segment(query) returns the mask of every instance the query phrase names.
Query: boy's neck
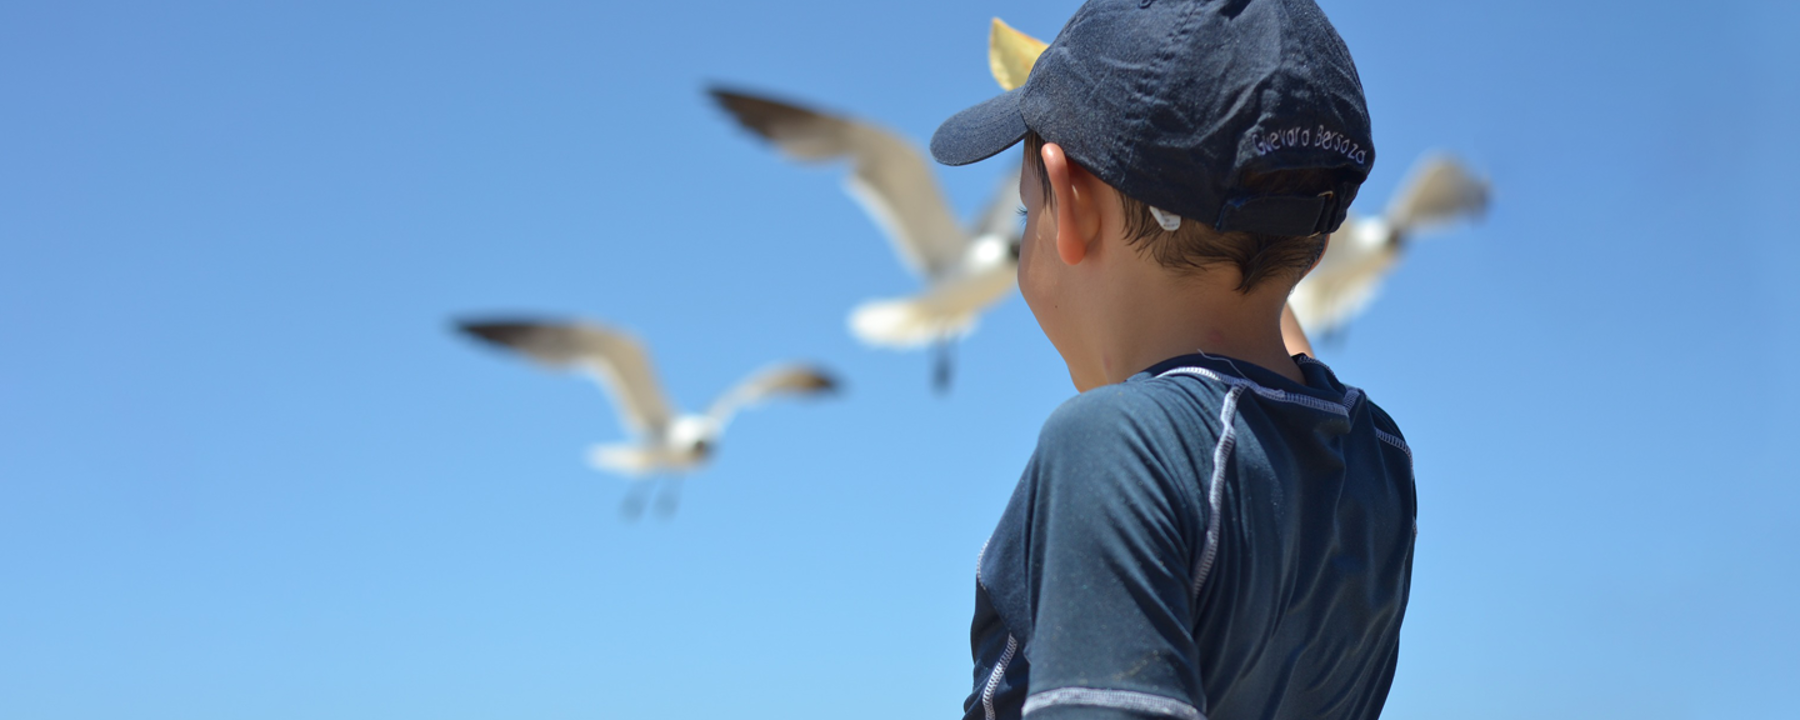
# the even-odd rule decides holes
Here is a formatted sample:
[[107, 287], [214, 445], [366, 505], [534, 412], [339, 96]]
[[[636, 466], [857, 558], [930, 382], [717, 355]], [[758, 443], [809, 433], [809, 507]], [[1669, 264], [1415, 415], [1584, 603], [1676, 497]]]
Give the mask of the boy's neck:
[[1151, 264], [1140, 265], [1124, 282], [1113, 283], [1114, 297], [1091, 306], [1094, 332], [1090, 367], [1100, 375], [1089, 386], [1120, 382], [1168, 358], [1201, 352], [1256, 364], [1296, 382], [1304, 383], [1303, 376], [1287, 351], [1279, 324], [1288, 289], [1278, 280], [1266, 282], [1248, 294], [1235, 291], [1235, 272], [1209, 269], [1196, 276], [1175, 273]]

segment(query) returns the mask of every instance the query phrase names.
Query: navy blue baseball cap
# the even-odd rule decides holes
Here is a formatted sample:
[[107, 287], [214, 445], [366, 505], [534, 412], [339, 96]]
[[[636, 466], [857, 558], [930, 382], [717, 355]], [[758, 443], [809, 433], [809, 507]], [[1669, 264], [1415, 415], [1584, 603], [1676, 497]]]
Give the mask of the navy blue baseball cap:
[[[1024, 85], [955, 115], [941, 125], [930, 142], [933, 156], [946, 165], [966, 165], [992, 156], [1021, 141], [1030, 130], [1063, 148], [1068, 157], [1120, 192], [1165, 212], [1211, 224], [1215, 229], [1300, 237], [1336, 231], [1375, 159], [1370, 124], [1360, 80], [1347, 47], [1313, 0], [1087, 0], [1038, 59]], [[1335, 180], [1332, 189], [1319, 195], [1289, 196], [1258, 194], [1244, 187], [1246, 176], [1305, 168], [1327, 170]]]

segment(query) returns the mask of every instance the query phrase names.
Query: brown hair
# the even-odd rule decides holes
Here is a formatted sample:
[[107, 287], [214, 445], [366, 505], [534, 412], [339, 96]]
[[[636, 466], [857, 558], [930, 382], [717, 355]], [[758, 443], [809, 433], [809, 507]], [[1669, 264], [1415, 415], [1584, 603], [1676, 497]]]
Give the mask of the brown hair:
[[[1236, 231], [1220, 233], [1208, 224], [1189, 217], [1176, 231], [1164, 231], [1147, 204], [1118, 192], [1123, 212], [1127, 242], [1150, 254], [1161, 266], [1179, 272], [1197, 272], [1213, 264], [1230, 263], [1238, 268], [1242, 278], [1235, 290], [1245, 294], [1272, 277], [1286, 276], [1296, 281], [1318, 258], [1325, 248], [1326, 234], [1295, 237]], [[1248, 175], [1242, 185], [1258, 195], [1316, 195], [1334, 188], [1337, 180], [1329, 170], [1303, 170]], [[1042, 161], [1041, 149], [1046, 142], [1033, 131], [1024, 138], [1026, 160], [1035, 166], [1047, 207], [1054, 207], [1054, 194]]]

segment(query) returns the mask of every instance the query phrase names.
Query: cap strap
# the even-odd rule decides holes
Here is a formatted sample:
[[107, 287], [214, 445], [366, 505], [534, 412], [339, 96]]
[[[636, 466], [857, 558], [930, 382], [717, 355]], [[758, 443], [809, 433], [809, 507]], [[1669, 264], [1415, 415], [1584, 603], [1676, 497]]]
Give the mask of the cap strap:
[[1179, 229], [1183, 220], [1179, 215], [1165, 211], [1153, 206], [1146, 206], [1156, 221], [1164, 231], [1173, 232]]
[[1216, 229], [1227, 232], [1241, 231], [1283, 236], [1302, 237], [1333, 231], [1339, 220], [1338, 205], [1335, 192], [1329, 191], [1315, 196], [1270, 196], [1242, 198], [1227, 202], [1221, 210]]

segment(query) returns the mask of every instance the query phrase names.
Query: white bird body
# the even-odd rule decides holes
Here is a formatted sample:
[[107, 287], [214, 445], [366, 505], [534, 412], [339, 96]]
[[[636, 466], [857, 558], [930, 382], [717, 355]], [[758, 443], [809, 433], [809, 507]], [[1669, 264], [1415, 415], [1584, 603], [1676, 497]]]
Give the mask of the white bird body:
[[592, 466], [638, 479], [655, 473], [684, 472], [705, 464], [732, 417], [740, 410], [775, 395], [828, 393], [835, 390], [837, 382], [821, 370], [799, 365], [777, 365], [754, 374], [717, 399], [705, 413], [681, 413], [674, 411], [658, 384], [648, 357], [638, 341], [625, 333], [592, 323], [562, 323], [531, 321], [461, 322], [460, 329], [478, 339], [513, 350], [545, 366], [582, 372], [594, 378], [616, 403], [621, 422], [635, 437], [632, 442], [592, 446], [587, 457]]
[[870, 344], [894, 347], [913, 347], [965, 335], [973, 329], [981, 312], [1011, 291], [1016, 285], [1016, 262], [1012, 257], [1014, 239], [995, 235], [985, 235], [970, 244], [963, 262], [929, 281], [924, 291], [910, 297], [869, 301], [859, 305], [851, 312], [850, 325], [855, 336]]
[[1297, 285], [1288, 299], [1302, 327], [1308, 334], [1329, 334], [1361, 312], [1375, 297], [1383, 280], [1394, 270], [1408, 241], [1416, 234], [1485, 213], [1489, 197], [1489, 185], [1447, 155], [1429, 155], [1415, 164], [1402, 188], [1380, 217], [1360, 217], [1352, 214], [1332, 239], [1318, 265]]
[[879, 126], [756, 96], [714, 88], [710, 94], [742, 124], [797, 161], [814, 162], [848, 157], [853, 167], [845, 187], [890, 239], [900, 260], [919, 276], [925, 288], [914, 296], [865, 302], [852, 311], [849, 324], [854, 336], [871, 345], [904, 349], [954, 339], [972, 331], [981, 312], [1004, 297], [1016, 285], [1016, 262], [1019, 237], [1017, 168], [1004, 179], [972, 229], [959, 228], [921, 152], [910, 142]]
[[709, 458], [713, 444], [722, 432], [722, 426], [703, 415], [682, 415], [673, 419], [665, 431], [641, 436], [636, 442], [594, 445], [589, 449], [588, 460], [590, 465], [598, 469], [608, 470], [638, 479], [659, 471], [687, 471], [697, 468]]

